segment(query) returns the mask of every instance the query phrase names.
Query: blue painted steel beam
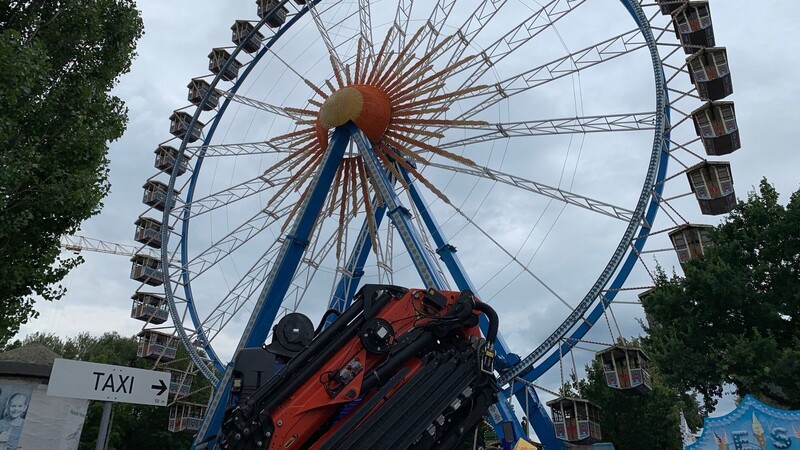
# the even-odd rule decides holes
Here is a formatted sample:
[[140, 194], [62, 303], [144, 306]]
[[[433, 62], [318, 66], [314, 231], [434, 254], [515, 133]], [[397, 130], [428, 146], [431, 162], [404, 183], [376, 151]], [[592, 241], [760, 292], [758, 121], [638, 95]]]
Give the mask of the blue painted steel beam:
[[[187, 310], [196, 334], [196, 340], [202, 347], [218, 372], [224, 373], [225, 366], [213, 348], [205, 333], [204, 326], [195, 306], [194, 296], [192, 291], [190, 274], [187, 269], [189, 260], [188, 253], [188, 240], [191, 209], [185, 208], [182, 216], [180, 250], [182, 266], [181, 276], [183, 283]], [[186, 204], [191, 205], [204, 158], [209, 144], [212, 140], [220, 122], [232, 100], [233, 96], [228, 96], [221, 104], [213, 121], [208, 127], [203, 144], [198, 152], [186, 195]], [[235, 94], [261, 59], [268, 53], [273, 45], [307, 12], [309, 8], [305, 7], [296, 14], [270, 38], [237, 78], [229, 92]], [[197, 125], [202, 109], [214, 91], [220, 77], [216, 77], [213, 81], [210, 88], [198, 106], [187, 131], [188, 134]], [[250, 40], [266, 22], [281, 9], [276, 7], [261, 19], [257, 26], [246, 37], [244, 41]], [[175, 165], [175, 172], [183, 159], [188, 140], [184, 139], [181, 143], [179, 150], [179, 156]], [[221, 69], [223, 73], [233, 64], [240, 49], [238, 47]], [[168, 242], [170, 231], [167, 226], [162, 231], [162, 239], [164, 243]], [[165, 285], [165, 293], [169, 299], [172, 295], [169, 289], [170, 282], [168, 276]], [[168, 223], [170, 208], [165, 208], [162, 223]], [[176, 177], [172, 176], [170, 180], [167, 192], [171, 192], [174, 187]], [[162, 261], [167, 261], [167, 244], [162, 247]], [[192, 348], [187, 348], [187, 352], [197, 352]], [[283, 6], [287, 0], [283, 0], [278, 6]], [[312, 0], [315, 5], [321, 0]]]
[[393, 188], [390, 178], [382, 167], [369, 142], [356, 125], [349, 123], [344, 126], [349, 128], [353, 140], [356, 144], [363, 159], [367, 170], [370, 174], [388, 210], [388, 215], [395, 226], [420, 276], [425, 284], [424, 288], [433, 287], [440, 289], [445, 289], [447, 284], [438, 271], [435, 263], [430, 256], [416, 228], [411, 220], [410, 212], [402, 205]]
[[[322, 209], [334, 179], [337, 170], [349, 142], [350, 132], [344, 127], [339, 127], [334, 133], [318, 172], [298, 218], [294, 223], [291, 233], [285, 237], [285, 241], [270, 273], [266, 284], [260, 295], [240, 341], [237, 351], [242, 348], [258, 348], [264, 343], [311, 237], [317, 217]], [[215, 439], [221, 428], [222, 420], [227, 405], [232, 371], [229, 367], [216, 390], [202, 428], [198, 435], [196, 443]]]
[[[371, 241], [369, 234], [369, 223], [366, 218], [362, 225], [356, 245], [357, 249], [351, 256], [339, 281], [332, 297], [329, 303], [329, 309], [334, 309], [342, 312], [349, 307], [360, 283], [360, 280], [363, 275], [363, 270], [370, 253]], [[373, 206], [375, 226], [377, 230], [381, 224], [386, 212], [386, 206], [375, 207], [377, 203], [374, 199], [372, 202]], [[335, 319], [335, 317], [330, 316], [326, 318], [326, 327], [330, 325]]]
[[[349, 130], [345, 127], [338, 127], [334, 133], [326, 153], [325, 159], [318, 173], [317, 178], [306, 200], [307, 204], [294, 225], [291, 234], [286, 236], [283, 248], [274, 264], [274, 269], [257, 302], [254, 312], [255, 316], [243, 333], [240, 348], [258, 348], [264, 343], [304, 253], [310, 241], [314, 226], [322, 209], [349, 141]], [[264, 307], [258, 308], [262, 302]]]
[[[456, 248], [448, 242], [422, 194], [406, 170], [401, 168], [403, 176], [409, 187], [409, 192], [418, 212], [435, 243], [437, 247], [437, 252], [460, 290], [470, 289], [480, 299], [479, 293], [461, 264], [456, 252]], [[552, 422], [547, 414], [545, 407], [541, 402], [534, 390], [530, 388], [527, 392], [529, 396], [526, 400], [526, 391], [519, 391], [515, 393], [520, 404], [532, 407], [533, 412], [528, 419], [541, 442], [548, 449], [563, 449], [563, 441], [556, 438]], [[495, 406], [496, 410], [490, 411], [489, 419], [499, 438], [503, 441], [504, 431], [501, 425], [505, 421], [511, 421], [515, 429], [516, 436], [524, 436], [523, 430], [516, 416], [507, 403], [511, 393], [502, 390], [499, 394], [500, 400]], [[501, 361], [508, 361], [517, 356], [510, 353], [508, 346], [499, 334], [494, 347]], [[481, 329], [485, 336], [488, 329], [488, 321], [485, 316], [481, 314], [480, 321]], [[502, 370], [502, 366], [497, 367]]]

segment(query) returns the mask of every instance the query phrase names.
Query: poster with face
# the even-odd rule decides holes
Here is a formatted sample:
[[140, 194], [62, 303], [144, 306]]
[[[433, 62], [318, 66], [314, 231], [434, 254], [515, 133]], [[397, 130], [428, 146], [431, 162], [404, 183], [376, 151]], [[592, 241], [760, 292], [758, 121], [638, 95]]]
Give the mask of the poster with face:
[[26, 418], [34, 386], [33, 384], [5, 384], [0, 384], [0, 407], [2, 410], [0, 413], [0, 450], [17, 450], [22, 433], [22, 429]]

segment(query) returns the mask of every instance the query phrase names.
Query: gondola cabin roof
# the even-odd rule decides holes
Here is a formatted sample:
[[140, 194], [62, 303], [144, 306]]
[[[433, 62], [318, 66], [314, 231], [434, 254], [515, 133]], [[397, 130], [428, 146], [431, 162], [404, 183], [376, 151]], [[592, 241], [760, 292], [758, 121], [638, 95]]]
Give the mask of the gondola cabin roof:
[[636, 354], [648, 362], [650, 359], [642, 349], [638, 347], [632, 346], [627, 346], [618, 344], [613, 346], [612, 346], [598, 352], [595, 354], [599, 357], [609, 356], [614, 357], [624, 357], [626, 353], [628, 354], [632, 353]]
[[685, 4], [688, 3], [688, 0], [656, 0], [656, 2], [659, 6], [660, 10], [663, 15], [670, 15], [671, 13]]
[[145, 329], [140, 331], [137, 335], [139, 337], [149, 338], [153, 336], [160, 336], [169, 339], [174, 339], [174, 335], [150, 329]]
[[157, 294], [137, 291], [131, 297], [132, 300], [142, 300], [146, 298], [151, 298], [163, 302], [164, 300], [163, 296], [161, 296]]
[[[160, 181], [156, 180], [147, 180], [142, 187], [145, 189], [157, 189], [166, 192], [168, 188], [168, 185]], [[179, 190], [173, 188], [173, 194], [180, 194]]]
[[[144, 216], [139, 216], [134, 223], [135, 227], [140, 225], [144, 226], [149, 225], [155, 225], [159, 227], [164, 226], [160, 220]], [[168, 227], [171, 231], [174, 227], [170, 225]]]
[[570, 397], [559, 397], [555, 399], [547, 402], [546, 405], [550, 407], [559, 406], [568, 404], [572, 405], [577, 404], [587, 405], [597, 410], [602, 410], [602, 408], [588, 400], [580, 398]]

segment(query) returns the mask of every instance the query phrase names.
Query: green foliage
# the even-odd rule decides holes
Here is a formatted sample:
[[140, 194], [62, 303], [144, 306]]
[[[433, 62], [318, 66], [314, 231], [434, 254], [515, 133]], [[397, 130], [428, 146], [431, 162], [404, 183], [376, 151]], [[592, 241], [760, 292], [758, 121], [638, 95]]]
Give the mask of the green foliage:
[[143, 24], [133, 0], [15, 0], [0, 3], [0, 98], [4, 99], [0, 113], [0, 269], [0, 344], [6, 343], [29, 318], [35, 317], [33, 296], [56, 301], [64, 294], [64, 288], [56, 285], [81, 259], [60, 259], [59, 237], [76, 231], [82, 221], [99, 212], [102, 198], [108, 193], [108, 142], [118, 139], [126, 128], [127, 112], [121, 99], [108, 94], [122, 74], [129, 70], [136, 42], [142, 34]]
[[711, 245], [702, 259], [689, 262], [684, 267], [685, 276], [668, 276], [659, 270], [656, 290], [643, 299], [644, 307], [652, 321], [647, 329], [650, 355], [662, 370], [664, 381], [681, 390], [695, 390], [703, 395], [707, 408], [713, 408], [725, 385], [732, 384], [740, 395], [749, 394], [780, 407], [800, 410], [800, 329], [797, 322], [800, 314], [800, 191], [794, 193], [786, 207], [778, 203], [778, 193], [763, 179], [758, 193], [751, 193], [746, 202], [741, 202], [725, 221], [710, 234]]
[[[132, 449], [167, 450], [189, 448], [192, 441], [191, 435], [184, 433], [175, 434], [167, 430], [169, 408], [118, 403], [114, 405], [112, 423], [108, 449]], [[5, 347], [4, 351], [30, 344], [39, 344], [47, 346], [62, 357], [100, 363], [152, 369], [152, 363], [136, 357], [137, 341], [135, 337], [123, 337], [112, 331], [96, 338], [84, 332], [73, 338], [62, 339], [52, 334], [36, 333], [28, 336], [23, 340], [16, 340]], [[79, 450], [91, 450], [95, 448], [103, 406], [102, 402], [90, 402], [89, 408], [81, 437]], [[203, 381], [196, 378], [192, 388], [207, 386]], [[186, 360], [176, 362], [176, 367], [186, 366]]]
[[698, 402], [691, 396], [681, 393], [665, 385], [656, 370], [651, 367], [653, 390], [645, 395], [624, 394], [607, 387], [602, 365], [597, 359], [587, 367], [587, 378], [583, 380], [574, 379], [565, 389], [570, 396], [587, 399], [601, 408], [601, 432], [603, 442], [612, 442], [617, 450], [640, 450], [644, 448], [651, 450], [683, 450], [679, 425], [679, 414], [682, 409], [690, 427], [697, 430], [702, 424]]

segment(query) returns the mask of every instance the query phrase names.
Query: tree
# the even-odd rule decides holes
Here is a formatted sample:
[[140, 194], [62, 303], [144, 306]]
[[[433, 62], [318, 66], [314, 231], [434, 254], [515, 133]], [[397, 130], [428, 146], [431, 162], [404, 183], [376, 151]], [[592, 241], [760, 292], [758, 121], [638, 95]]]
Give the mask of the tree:
[[576, 376], [566, 387], [566, 395], [587, 399], [601, 408], [601, 432], [603, 442], [612, 442], [617, 450], [638, 450], [644, 448], [655, 450], [683, 450], [679, 425], [679, 413], [683, 411], [690, 426], [697, 430], [702, 424], [698, 402], [691, 396], [677, 391], [665, 385], [654, 366], [650, 371], [652, 377], [653, 391], [642, 395], [628, 395], [615, 391], [607, 386], [602, 364], [596, 360], [591, 364], [586, 366], [587, 379], [577, 380]]
[[[188, 434], [168, 432], [167, 427], [170, 408], [118, 403], [114, 405], [112, 427], [109, 434], [109, 449], [134, 449], [167, 450], [190, 447], [193, 438]], [[47, 346], [62, 357], [100, 363], [152, 369], [152, 364], [137, 357], [137, 340], [133, 337], [124, 337], [112, 331], [97, 338], [84, 332], [73, 338], [64, 339], [52, 334], [36, 333], [28, 336], [23, 340], [16, 340], [5, 347], [4, 351], [30, 344], [39, 344]], [[102, 411], [102, 402], [90, 402], [79, 446], [80, 450], [95, 449]], [[203, 380], [195, 380], [193, 388], [202, 387], [208, 383]], [[186, 359], [182, 360], [185, 368]], [[194, 401], [202, 401], [199, 397]]]
[[663, 270], [659, 271], [655, 290], [643, 299], [643, 305], [651, 320], [646, 341], [651, 356], [661, 369], [665, 382], [681, 390], [695, 390], [703, 395], [706, 405], [712, 410], [725, 385], [733, 385], [739, 395], [750, 394], [777, 406], [793, 409], [800, 408], [800, 330], [797, 323], [800, 311], [800, 191], [794, 193], [786, 207], [778, 203], [778, 192], [765, 180], [761, 181], [759, 191], [751, 193], [746, 201], [740, 202], [725, 221], [709, 234], [710, 241], [703, 258], [688, 262], [684, 267], [684, 276], [666, 276]]
[[4, 104], [0, 111], [0, 269], [0, 343], [4, 343], [30, 318], [35, 317], [33, 296], [52, 301], [64, 295], [64, 287], [54, 285], [82, 260], [60, 258], [59, 240], [61, 235], [74, 233], [82, 221], [99, 212], [102, 198], [108, 193], [108, 143], [121, 137], [127, 122], [127, 111], [120, 99], [109, 94], [120, 76], [129, 70], [137, 40], [143, 33], [143, 24], [134, 0], [13, 0], [0, 3], [0, 96]]

